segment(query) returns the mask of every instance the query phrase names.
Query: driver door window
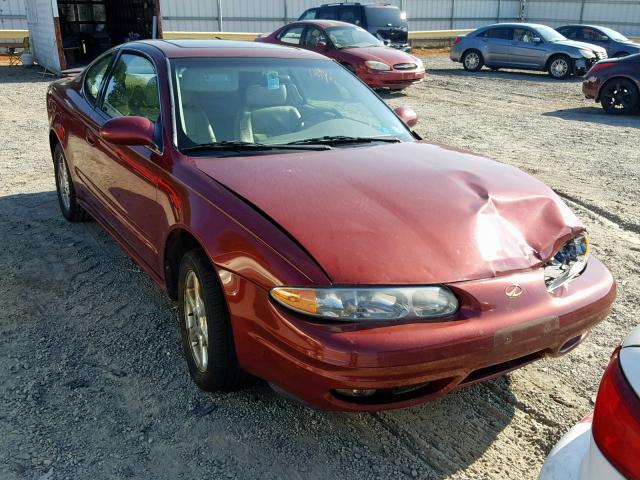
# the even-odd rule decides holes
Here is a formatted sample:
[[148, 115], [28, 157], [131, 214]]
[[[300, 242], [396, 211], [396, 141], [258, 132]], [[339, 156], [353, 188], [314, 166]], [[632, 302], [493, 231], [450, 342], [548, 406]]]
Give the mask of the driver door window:
[[302, 46], [311, 49], [316, 49], [320, 48], [322, 42], [324, 42], [325, 46], [329, 43], [328, 42], [326, 35], [319, 29], [315, 27], [309, 27], [304, 36], [304, 40]]
[[280, 34], [279, 38], [280, 42], [291, 45], [300, 45], [303, 31], [304, 31], [305, 26], [298, 26], [287, 29]]
[[120, 56], [114, 68], [105, 92], [102, 106], [102, 110], [111, 117], [126, 116], [139, 116], [144, 117], [154, 122], [158, 120], [160, 109], [157, 76], [153, 64], [147, 59], [142, 56], [124, 53]]

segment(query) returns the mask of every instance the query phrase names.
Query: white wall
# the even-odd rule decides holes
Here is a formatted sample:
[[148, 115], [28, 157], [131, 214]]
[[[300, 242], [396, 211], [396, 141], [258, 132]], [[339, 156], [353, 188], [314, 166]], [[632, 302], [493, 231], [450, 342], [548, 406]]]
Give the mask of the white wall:
[[[424, 30], [473, 28], [499, 21], [516, 21], [520, 12], [520, 0], [385, 0], [406, 10], [411, 30]], [[629, 35], [640, 35], [640, 0], [526, 0], [525, 19], [556, 26], [562, 23], [579, 22], [582, 11], [583, 22], [608, 26]], [[222, 25], [224, 31], [247, 32], [269, 32], [298, 17], [305, 9], [329, 2], [326, 0], [221, 0]], [[161, 0], [161, 9], [163, 17], [163, 29], [167, 31], [218, 31], [217, 0]]]
[[39, 64], [56, 73], [60, 74], [60, 62], [55, 38], [54, 23], [53, 16], [58, 16], [56, 0], [25, 0], [26, 8], [27, 22], [30, 36], [31, 48], [34, 58]]

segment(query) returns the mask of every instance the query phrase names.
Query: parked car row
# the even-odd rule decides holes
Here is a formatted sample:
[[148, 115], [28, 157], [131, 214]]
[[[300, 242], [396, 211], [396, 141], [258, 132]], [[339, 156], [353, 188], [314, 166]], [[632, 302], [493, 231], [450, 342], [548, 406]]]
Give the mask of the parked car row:
[[603, 27], [587, 25], [569, 25], [560, 27], [555, 30], [545, 25], [516, 23], [487, 25], [464, 36], [456, 37], [450, 53], [451, 60], [462, 63], [465, 70], [476, 72], [485, 66], [495, 71], [502, 67], [546, 71], [555, 79], [565, 79], [572, 75], [584, 75], [583, 92], [587, 98], [600, 102], [607, 113], [616, 114], [636, 113], [640, 108], [640, 44], [634, 43], [616, 31]]

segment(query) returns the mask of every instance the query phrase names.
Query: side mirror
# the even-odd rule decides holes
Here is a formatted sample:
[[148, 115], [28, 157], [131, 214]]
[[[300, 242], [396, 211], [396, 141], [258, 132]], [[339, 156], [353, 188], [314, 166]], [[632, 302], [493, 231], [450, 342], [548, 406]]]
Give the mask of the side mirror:
[[394, 109], [394, 111], [398, 116], [407, 126], [412, 127], [416, 125], [418, 121], [418, 116], [416, 112], [412, 109], [408, 107], [403, 106], [399, 106]]
[[136, 116], [124, 116], [110, 119], [104, 124], [100, 130], [100, 136], [105, 140], [111, 143], [121, 145], [133, 145], [152, 146], [154, 143], [153, 139], [154, 133], [154, 124], [147, 118]]
[[609, 41], [609, 37], [605, 35], [601, 35], [603, 36], [600, 36], [600, 41], [604, 42], [608, 42]]
[[317, 48], [324, 49], [328, 48], [327, 47], [327, 42], [323, 40], [319, 40], [316, 44]]
[[542, 43], [542, 39], [539, 37], [534, 37], [533, 39], [533, 43], [538, 44]]

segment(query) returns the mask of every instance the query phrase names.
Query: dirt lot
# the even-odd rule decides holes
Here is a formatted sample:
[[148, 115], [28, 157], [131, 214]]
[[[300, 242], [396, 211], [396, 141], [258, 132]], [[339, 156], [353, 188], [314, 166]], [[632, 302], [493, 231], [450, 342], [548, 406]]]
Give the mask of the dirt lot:
[[488, 72], [469, 75], [443, 57], [425, 59], [431, 74], [425, 82], [387, 100], [394, 105], [407, 104], [422, 116], [417, 131], [427, 139], [468, 149], [520, 167], [543, 180], [565, 197], [590, 228], [595, 252], [611, 269], [619, 282], [619, 296], [610, 319], [598, 326], [586, 343], [564, 358], [540, 361], [508, 376], [463, 390], [438, 401], [407, 410], [358, 415], [315, 412], [276, 395], [264, 383], [231, 395], [202, 394], [190, 381], [180, 348], [175, 307], [95, 223], [72, 225], [63, 221], [57, 206], [48, 144], [45, 105], [46, 79], [29, 70], [0, 66], [0, 386], [0, 479], [65, 479], [140, 478], [156, 479], [265, 478], [371, 478], [534, 479], [546, 454], [567, 428], [591, 410], [600, 376], [616, 343], [637, 323], [636, 309], [640, 302], [640, 172], [638, 146], [640, 118], [612, 118], [581, 96], [578, 81], [555, 82], [541, 74]]

